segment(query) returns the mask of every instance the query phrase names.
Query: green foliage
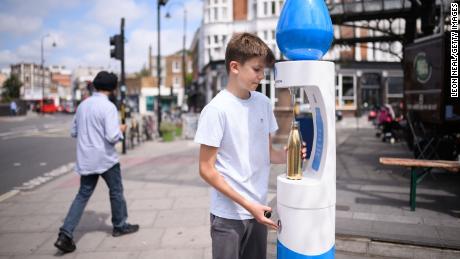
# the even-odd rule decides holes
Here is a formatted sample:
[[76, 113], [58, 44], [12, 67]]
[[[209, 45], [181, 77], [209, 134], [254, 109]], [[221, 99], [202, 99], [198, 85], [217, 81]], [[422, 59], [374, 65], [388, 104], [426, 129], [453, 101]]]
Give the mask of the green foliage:
[[148, 68], [146, 68], [145, 64], [140, 71], [136, 73], [136, 77], [140, 78], [141, 77], [146, 77], [151, 75], [151, 73]]
[[182, 126], [177, 126], [176, 124], [176, 128], [175, 135], [178, 137], [182, 136]]
[[161, 121], [160, 128], [160, 132], [164, 133], [167, 132], [174, 132], [176, 129], [176, 125], [170, 122], [166, 121], [162, 122]]
[[20, 89], [22, 85], [22, 84], [19, 79], [15, 75], [11, 75], [3, 84], [3, 88], [2, 99], [7, 102], [8, 102], [13, 99], [18, 99], [20, 95]]
[[191, 73], [187, 73], [189, 74], [186, 74], [185, 82], [185, 86], [189, 86], [191, 85], [193, 81], [193, 77]]
[[168, 142], [173, 141], [174, 139], [174, 133], [169, 131], [167, 132], [161, 133], [163, 134], [162, 137], [163, 141]]

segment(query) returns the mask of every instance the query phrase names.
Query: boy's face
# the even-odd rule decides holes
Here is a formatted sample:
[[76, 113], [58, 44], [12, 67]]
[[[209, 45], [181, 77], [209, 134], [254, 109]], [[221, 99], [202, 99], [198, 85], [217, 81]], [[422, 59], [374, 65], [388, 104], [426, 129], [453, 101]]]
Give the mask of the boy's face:
[[243, 64], [239, 63], [240, 62], [232, 61], [231, 63], [235, 62], [235, 65], [230, 64], [231, 72], [235, 74], [240, 88], [250, 91], [255, 91], [257, 88], [261, 80], [264, 78], [265, 60], [263, 57], [255, 57], [248, 60]]

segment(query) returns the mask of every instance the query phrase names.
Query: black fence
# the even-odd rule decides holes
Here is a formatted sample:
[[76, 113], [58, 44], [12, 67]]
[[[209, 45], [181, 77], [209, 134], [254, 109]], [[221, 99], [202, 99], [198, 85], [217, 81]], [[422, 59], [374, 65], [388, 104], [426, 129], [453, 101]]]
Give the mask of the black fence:
[[[26, 101], [20, 100], [16, 100], [17, 110], [16, 116], [21, 116], [26, 115], [28, 109], [28, 105]], [[10, 103], [0, 103], [0, 116], [12, 116], [12, 114], [10, 108]]]

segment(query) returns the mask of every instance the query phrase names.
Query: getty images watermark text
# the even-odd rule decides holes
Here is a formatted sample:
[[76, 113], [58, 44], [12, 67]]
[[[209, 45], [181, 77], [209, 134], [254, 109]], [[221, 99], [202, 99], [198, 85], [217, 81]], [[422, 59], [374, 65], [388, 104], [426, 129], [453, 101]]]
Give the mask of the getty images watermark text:
[[451, 97], [458, 97], [459, 73], [458, 67], [459, 63], [458, 41], [459, 37], [458, 22], [458, 3], [451, 3], [451, 43], [450, 41], [451, 47], [451, 54], [450, 52], [451, 58], [451, 76], [450, 74], [451, 80], [450, 84], [451, 92]]

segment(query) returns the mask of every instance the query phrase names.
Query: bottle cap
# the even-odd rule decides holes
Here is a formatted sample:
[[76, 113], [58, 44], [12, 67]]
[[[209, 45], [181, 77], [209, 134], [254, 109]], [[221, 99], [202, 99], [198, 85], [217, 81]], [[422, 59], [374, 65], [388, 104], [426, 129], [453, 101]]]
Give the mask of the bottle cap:
[[299, 127], [299, 121], [293, 121], [292, 125], [295, 127]]

